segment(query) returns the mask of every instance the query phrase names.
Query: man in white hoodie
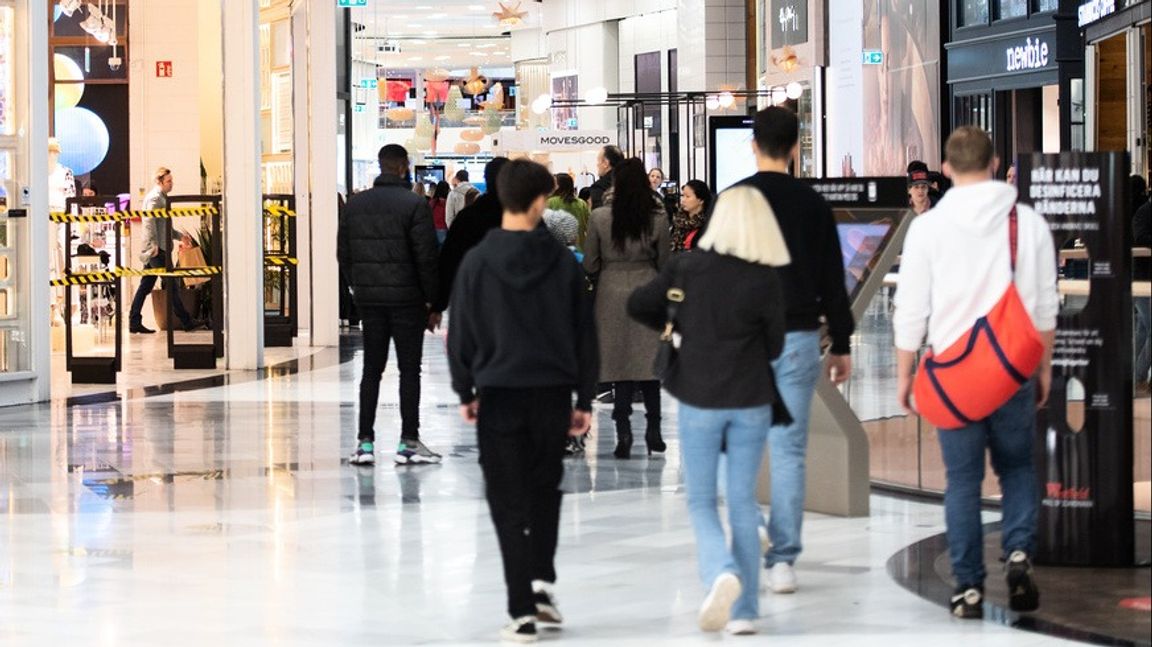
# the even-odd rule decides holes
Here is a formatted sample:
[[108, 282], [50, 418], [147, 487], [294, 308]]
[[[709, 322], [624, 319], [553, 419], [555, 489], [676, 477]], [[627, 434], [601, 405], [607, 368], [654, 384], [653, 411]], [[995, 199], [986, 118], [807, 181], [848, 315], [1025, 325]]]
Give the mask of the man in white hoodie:
[[467, 206], [467, 192], [473, 188], [469, 181], [469, 174], [467, 170], [460, 169], [453, 177], [450, 182], [453, 186], [446, 201], [445, 208], [445, 217], [446, 225], [450, 228], [457, 215]]
[[951, 346], [997, 303], [1013, 279], [1010, 256], [1009, 214], [1016, 205], [1018, 225], [1015, 285], [1034, 325], [1044, 339], [1046, 351], [1038, 371], [1011, 400], [987, 418], [958, 429], [940, 430], [938, 434], [947, 478], [945, 509], [949, 552], [957, 587], [950, 603], [954, 616], [979, 619], [983, 615], [984, 551], [980, 504], [986, 451], [999, 478], [1002, 494], [1003, 548], [1012, 610], [1031, 611], [1039, 606], [1039, 594], [1032, 577], [1031, 558], [1035, 551], [1039, 499], [1033, 453], [1036, 408], [1046, 403], [1051, 380], [1051, 353], [1059, 307], [1054, 246], [1047, 222], [1029, 207], [1017, 204], [1017, 188], [993, 179], [999, 163], [988, 135], [976, 127], [957, 128], [947, 141], [944, 169], [955, 185], [933, 209], [915, 218], [904, 242], [894, 320], [898, 365], [898, 392], [901, 405], [912, 415], [911, 391], [916, 355], [926, 338], [929, 346], [940, 351]]

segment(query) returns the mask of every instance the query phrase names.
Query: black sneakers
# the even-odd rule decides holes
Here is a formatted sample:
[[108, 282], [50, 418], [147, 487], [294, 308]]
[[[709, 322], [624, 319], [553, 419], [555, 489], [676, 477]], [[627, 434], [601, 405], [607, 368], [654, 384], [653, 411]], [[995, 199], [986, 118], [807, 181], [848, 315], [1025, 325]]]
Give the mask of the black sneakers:
[[952, 614], [957, 618], [966, 619], [983, 619], [983, 591], [981, 587], [969, 586], [962, 586], [957, 588], [950, 601]]
[[1017, 550], [1010, 554], [1005, 565], [1006, 579], [1009, 592], [1009, 605], [1011, 610], [1017, 612], [1030, 612], [1038, 609], [1040, 595], [1033, 577], [1033, 569], [1028, 555], [1022, 551]]
[[563, 618], [558, 609], [554, 593], [552, 584], [544, 581], [537, 580], [532, 583], [535, 604], [537, 612], [536, 617], [537, 622], [552, 624], [562, 624]]
[[536, 618], [533, 616], [524, 616], [513, 620], [501, 630], [500, 636], [502, 640], [509, 642], [520, 643], [532, 643], [538, 641], [538, 634], [536, 626]]

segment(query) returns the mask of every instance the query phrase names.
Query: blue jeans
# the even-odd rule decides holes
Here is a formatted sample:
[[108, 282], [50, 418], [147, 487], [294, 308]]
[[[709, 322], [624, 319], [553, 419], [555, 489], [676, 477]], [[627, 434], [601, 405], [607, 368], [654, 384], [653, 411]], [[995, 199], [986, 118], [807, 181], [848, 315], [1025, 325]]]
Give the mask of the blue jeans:
[[777, 389], [794, 421], [791, 425], [771, 427], [768, 438], [771, 479], [771, 495], [768, 531], [772, 547], [765, 556], [765, 563], [768, 568], [779, 562], [794, 564], [802, 549], [801, 535], [804, 510], [806, 469], [805, 464], [811, 403], [821, 371], [822, 363], [819, 331], [796, 331], [787, 333], [782, 354], [773, 364]]
[[1152, 299], [1145, 297], [1134, 297], [1133, 301], [1136, 314], [1136, 319], [1134, 329], [1134, 382], [1144, 382], [1149, 380], [1149, 372], [1152, 367], [1152, 327]]
[[1036, 409], [1036, 383], [1030, 380], [1005, 404], [986, 419], [959, 429], [938, 431], [947, 480], [945, 496], [946, 533], [953, 572], [958, 587], [982, 586], [985, 578], [983, 527], [981, 517], [981, 488], [985, 473], [985, 450], [990, 452], [992, 466], [999, 479], [1002, 496], [1002, 547], [1005, 555], [1019, 549], [1031, 556], [1035, 554], [1039, 499], [1033, 453]]
[[[758, 618], [760, 556], [758, 532], [760, 517], [755, 491], [767, 433], [772, 419], [772, 406], [738, 409], [700, 409], [681, 403], [679, 413], [679, 432], [689, 510], [697, 540], [699, 574], [705, 587], [710, 587], [718, 576], [725, 572], [734, 573], [740, 580], [744, 590], [732, 609], [732, 618], [751, 620]], [[726, 499], [732, 536], [730, 551], [718, 513], [717, 479], [722, 447], [727, 458]]]

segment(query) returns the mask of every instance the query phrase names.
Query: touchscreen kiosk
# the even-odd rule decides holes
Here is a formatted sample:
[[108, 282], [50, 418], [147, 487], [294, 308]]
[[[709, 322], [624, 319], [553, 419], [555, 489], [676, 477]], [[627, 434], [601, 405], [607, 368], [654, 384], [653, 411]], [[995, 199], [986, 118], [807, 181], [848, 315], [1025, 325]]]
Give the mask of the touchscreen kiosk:
[[[884, 284], [884, 280], [898, 260], [906, 231], [911, 221], [905, 178], [845, 178], [841, 179], [802, 180], [823, 196], [833, 211], [844, 268], [844, 280], [855, 319], [860, 322], [869, 303]], [[857, 416], [839, 389], [823, 376], [818, 384], [811, 410], [805, 508], [810, 511], [847, 516], [866, 516], [869, 512], [870, 471], [868, 438]], [[770, 502], [770, 462], [765, 461], [761, 469], [757, 496], [763, 504]]]
[[710, 170], [710, 185], [718, 193], [730, 187], [757, 172], [757, 166], [753, 146], [753, 116], [714, 116], [709, 119]]

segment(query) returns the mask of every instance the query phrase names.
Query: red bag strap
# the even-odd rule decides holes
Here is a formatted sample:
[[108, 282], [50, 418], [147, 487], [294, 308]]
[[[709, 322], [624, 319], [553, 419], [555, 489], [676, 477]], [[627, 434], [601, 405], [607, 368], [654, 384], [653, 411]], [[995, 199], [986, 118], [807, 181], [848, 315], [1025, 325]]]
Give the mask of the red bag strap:
[[1018, 226], [1017, 209], [1015, 205], [1011, 209], [1009, 216], [1009, 230], [1010, 248], [1011, 268], [1014, 277], [1017, 261], [1018, 235]]

